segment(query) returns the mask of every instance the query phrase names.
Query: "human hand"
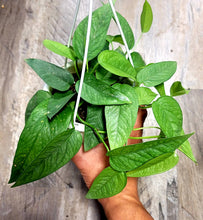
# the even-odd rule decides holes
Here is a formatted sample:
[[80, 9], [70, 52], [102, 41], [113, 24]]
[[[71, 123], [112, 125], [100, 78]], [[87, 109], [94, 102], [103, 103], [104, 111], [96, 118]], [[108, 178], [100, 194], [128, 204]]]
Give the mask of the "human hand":
[[[116, 195], [108, 198], [103, 199], [99, 199], [99, 201], [102, 205], [108, 219], [116, 220], [123, 219], [128, 220], [133, 219], [131, 220], [138, 219], [152, 219], [151, 217], [144, 208], [141, 203], [139, 199], [137, 187], [137, 178], [132, 178], [128, 177], [127, 184], [123, 191]], [[84, 152], [84, 146], [82, 145], [79, 151], [72, 159], [72, 160], [76, 165], [80, 171], [87, 186], [89, 189], [92, 184], [94, 180], [99, 174], [103, 169], [109, 166], [109, 159], [106, 155], [106, 149], [102, 143], [101, 143], [89, 151]], [[146, 110], [139, 109], [136, 122], [133, 128], [138, 128], [143, 126], [144, 121], [146, 117]], [[132, 131], [131, 136], [138, 137], [142, 136], [142, 129], [137, 131]], [[132, 144], [136, 144], [141, 142], [141, 140], [129, 139], [128, 141], [128, 145]]]

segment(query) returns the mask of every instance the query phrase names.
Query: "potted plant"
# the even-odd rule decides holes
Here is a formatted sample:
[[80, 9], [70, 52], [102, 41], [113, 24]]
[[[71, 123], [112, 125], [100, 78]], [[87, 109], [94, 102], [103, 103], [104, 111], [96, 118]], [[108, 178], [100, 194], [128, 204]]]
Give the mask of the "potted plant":
[[[110, 166], [103, 170], [94, 181], [86, 197], [94, 199], [109, 197], [121, 192], [126, 185], [127, 177], [137, 177], [151, 175], [167, 171], [176, 165], [178, 161], [178, 157], [175, 151], [178, 149], [195, 162], [188, 139], [192, 134], [184, 134], [182, 127], [183, 118], [181, 109], [178, 103], [173, 97], [179, 95], [188, 94], [188, 90], [184, 89], [179, 81], [173, 83], [170, 89], [170, 94], [166, 94], [164, 84], [176, 71], [177, 65], [175, 61], [165, 61], [146, 65], [140, 54], [134, 50], [135, 41], [132, 30], [124, 17], [119, 12], [115, 14], [111, 4], [106, 4], [94, 11], [92, 15], [89, 44], [86, 63], [84, 56], [87, 38], [88, 16], [80, 22], [73, 35], [72, 45], [67, 46], [51, 40], [44, 40], [44, 46], [57, 54], [66, 57], [64, 68], [45, 61], [36, 59], [26, 59], [27, 63], [44, 81], [50, 87], [48, 91], [40, 90], [32, 97], [27, 106], [25, 117], [25, 126], [20, 137], [14, 159], [9, 183], [14, 183], [13, 187], [35, 181], [52, 173], [69, 162], [82, 146], [83, 138], [77, 127], [79, 122], [84, 125], [84, 151], [89, 151], [99, 143], [103, 143], [106, 148]], [[148, 137], [138, 137], [138, 139], [148, 138], [150, 140], [136, 145], [125, 146], [133, 129], [137, 114], [138, 108], [152, 108], [156, 120], [159, 126], [160, 135]], [[149, 3], [145, 0], [141, 16], [141, 29], [142, 33], [148, 32], [152, 23], [152, 11]], [[109, 24], [115, 21], [121, 30], [121, 35], [112, 36], [108, 34]], [[127, 52], [122, 48], [122, 44], [126, 46]], [[83, 82], [82, 75], [82, 70], [85, 74]], [[152, 91], [153, 86], [157, 92]]]

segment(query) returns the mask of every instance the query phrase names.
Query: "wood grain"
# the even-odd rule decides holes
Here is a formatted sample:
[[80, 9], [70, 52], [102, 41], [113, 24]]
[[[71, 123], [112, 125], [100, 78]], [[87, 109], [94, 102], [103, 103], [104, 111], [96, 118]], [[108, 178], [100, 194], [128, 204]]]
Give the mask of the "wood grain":
[[[1, 137], [0, 150], [0, 161], [1, 165], [0, 180], [1, 184], [0, 191], [0, 219], [85, 219], [100, 219], [100, 209], [97, 208], [98, 204], [94, 201], [89, 201], [85, 199], [86, 189], [79, 173], [72, 163], [69, 164], [54, 174], [35, 183], [20, 187], [12, 190], [7, 184], [10, 173], [11, 164], [16, 147], [18, 138], [24, 125], [24, 114], [27, 102], [32, 95], [39, 89], [43, 88], [43, 82], [24, 64], [24, 59], [30, 57], [44, 59], [62, 66], [65, 60], [59, 56], [52, 56], [52, 54], [43, 48], [42, 41], [47, 38], [66, 43], [70, 29], [75, 5], [75, 1], [41, 1], [37, 4], [33, 1], [20, 1], [9, 1], [5, 2], [4, 7], [0, 12], [0, 31], [1, 35], [0, 40], [0, 48], [1, 58], [0, 62], [1, 74], [1, 122], [0, 133]], [[87, 14], [87, 4], [82, 3], [81, 9], [78, 21]]]
[[[24, 63], [24, 59], [30, 57], [42, 59], [52, 62], [58, 65], [63, 65], [64, 59], [51, 53], [42, 46], [42, 42], [45, 38], [66, 43], [69, 34], [75, 6], [75, 0], [42, 0], [38, 1], [24, 0], [3, 0], [0, 4], [4, 4], [4, 8], [0, 7], [0, 122], [0, 219], [5, 220], [41, 219], [45, 220], [70, 219], [90, 220], [105, 219], [102, 209], [96, 201], [85, 199], [86, 188], [80, 174], [74, 165], [70, 163], [51, 175], [39, 181], [12, 189], [7, 183], [10, 173], [12, 162], [18, 139], [24, 125], [24, 113], [28, 101], [37, 90], [43, 88], [44, 84], [34, 72]], [[203, 176], [202, 157], [202, 119], [201, 115], [202, 97], [202, 90], [192, 90], [189, 95], [178, 98], [183, 109], [186, 132], [197, 131], [191, 139], [191, 143], [194, 148], [194, 153], [200, 163], [196, 167], [190, 160], [182, 156], [178, 167], [160, 175], [140, 179], [140, 196], [145, 206], [155, 219], [166, 220], [176, 220], [203, 219], [203, 215], [201, 209], [203, 204], [202, 200], [203, 196], [202, 185]], [[175, 0], [165, 1], [150, 1], [154, 12], [154, 20], [152, 28], [149, 33], [144, 35], [137, 48], [143, 55], [147, 62], [157, 62], [163, 60], [178, 60], [178, 66], [177, 75], [172, 78], [182, 80], [185, 86], [195, 89], [202, 89], [203, 81], [202, 74], [202, 57], [201, 53], [203, 43], [202, 39], [203, 28], [201, 16], [203, 11], [201, 0]], [[117, 0], [116, 7], [129, 21], [137, 39], [139, 35], [139, 17], [143, 2], [132, 0]], [[83, 1], [79, 13], [78, 23], [87, 13], [88, 9], [88, 1]], [[149, 110], [146, 124], [155, 125], [156, 123]], [[94, 8], [101, 4], [99, 0], [95, 0]], [[112, 33], [118, 33], [116, 27], [112, 26]], [[169, 89], [171, 81], [166, 85]]]
[[185, 158], [183, 154], [180, 155], [180, 161], [178, 165], [178, 187], [179, 209], [179, 219], [189, 220], [194, 220], [203, 219], [203, 213], [202, 209], [203, 201], [203, 186], [202, 188], [203, 180], [203, 137], [202, 133], [203, 125], [202, 109], [203, 101], [202, 96], [203, 98], [203, 90], [192, 90], [188, 95], [178, 99], [183, 109], [184, 120], [184, 124], [185, 132], [188, 133], [194, 130], [195, 134], [191, 137], [190, 141], [194, 154], [198, 162], [197, 166], [191, 161], [189, 159]]
[[[203, 2], [200, 0], [169, 0], [155, 1], [149, 0], [154, 14], [152, 27], [148, 33], [144, 34], [137, 47], [137, 49], [144, 57], [147, 63], [156, 62], [166, 60], [175, 60], [178, 64], [177, 72], [172, 79], [167, 82], [168, 87], [175, 80], [181, 80], [185, 87], [193, 89], [203, 89], [203, 83], [202, 85], [203, 77], [202, 73], [203, 71], [203, 67], [201, 64], [203, 60], [202, 54], [203, 46], [203, 25], [202, 21], [203, 11]], [[127, 17], [134, 31], [136, 39], [138, 39], [140, 32], [140, 18], [139, 18], [142, 9], [143, 1], [128, 0], [116, 1], [116, 5], [118, 9], [123, 15]]]

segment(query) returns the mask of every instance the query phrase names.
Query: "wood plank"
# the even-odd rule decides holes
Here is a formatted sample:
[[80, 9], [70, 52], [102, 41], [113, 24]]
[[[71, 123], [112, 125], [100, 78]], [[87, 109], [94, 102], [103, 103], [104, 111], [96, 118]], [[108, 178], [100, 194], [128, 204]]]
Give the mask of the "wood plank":
[[203, 123], [202, 112], [203, 98], [203, 90], [192, 90], [188, 95], [178, 98], [183, 109], [184, 121], [184, 128], [186, 133], [194, 131], [195, 133], [190, 139], [191, 147], [192, 145], [193, 152], [198, 162], [198, 165], [196, 165], [182, 154], [180, 156], [180, 161], [178, 165], [178, 187], [179, 209], [179, 219], [190, 220], [196, 220], [203, 219], [203, 213], [202, 209], [203, 205], [203, 147]]
[[[147, 63], [163, 61], [164, 60], [175, 60], [178, 64], [177, 72], [172, 79], [167, 82], [168, 87], [174, 80], [178, 80], [182, 81], [185, 87], [193, 89], [203, 89], [203, 76], [202, 74], [203, 70], [202, 61], [203, 39], [202, 35], [203, 29], [202, 21], [203, 9], [203, 4], [202, 0], [185, 0], [155, 1], [149, 0], [154, 14], [152, 27], [148, 33], [144, 34], [137, 47], [137, 51], [141, 53]], [[116, 3], [117, 9], [128, 19], [135, 34], [135, 38], [138, 39], [140, 34], [140, 17], [143, 1], [127, 0], [118, 1]]]
[[[1, 119], [0, 136], [0, 153], [0, 184], [0, 219], [85, 219], [100, 219], [100, 210], [97, 202], [85, 200], [85, 195], [87, 190], [82, 180], [81, 176], [73, 164], [71, 163], [55, 173], [44, 179], [18, 188], [12, 189], [7, 184], [13, 157], [17, 143], [18, 138], [24, 125], [24, 113], [28, 100], [37, 90], [42, 88], [44, 83], [37, 76], [24, 62], [24, 58], [35, 57], [50, 61], [63, 66], [64, 59], [44, 49], [42, 45], [42, 41], [47, 38], [66, 43], [70, 29], [75, 5], [75, 1], [42, 1], [38, 4], [29, 0], [19, 0], [17, 1], [8, 1], [4, 3], [4, 8], [0, 10], [0, 56], [1, 81], [1, 92], [0, 115]], [[80, 10], [78, 21], [87, 14], [87, 4], [83, 3]], [[99, 6], [97, 3], [94, 7]]]

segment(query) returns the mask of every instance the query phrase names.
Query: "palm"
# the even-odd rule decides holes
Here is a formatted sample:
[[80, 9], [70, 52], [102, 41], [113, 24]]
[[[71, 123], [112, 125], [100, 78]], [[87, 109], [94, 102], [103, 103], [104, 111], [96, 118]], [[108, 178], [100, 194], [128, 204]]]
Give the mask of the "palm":
[[[84, 151], [84, 146], [82, 145], [78, 153], [72, 159], [80, 171], [88, 188], [89, 188], [94, 180], [101, 171], [109, 165], [109, 160], [107, 156], [106, 155], [106, 150], [103, 144], [101, 143], [89, 151], [85, 152]], [[135, 124], [134, 128], [142, 127], [146, 116], [146, 111], [140, 109], [138, 112], [137, 120]], [[133, 131], [130, 136], [134, 136], [134, 137], [143, 135], [141, 130], [137, 131]], [[140, 142], [142, 141], [138, 140], [129, 139], [127, 144], [135, 144]]]

